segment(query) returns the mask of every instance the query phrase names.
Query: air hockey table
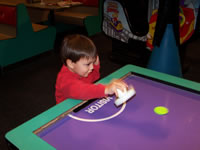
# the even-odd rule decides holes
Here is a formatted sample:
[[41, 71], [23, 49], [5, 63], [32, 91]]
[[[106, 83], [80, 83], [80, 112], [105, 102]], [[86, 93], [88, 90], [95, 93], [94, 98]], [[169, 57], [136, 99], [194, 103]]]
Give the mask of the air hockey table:
[[[126, 65], [118, 70], [97, 82], [98, 83], [108, 83], [114, 78], [121, 78], [129, 85], [133, 85], [136, 91], [136, 95], [125, 103], [118, 107], [114, 106], [115, 96], [110, 96], [99, 99], [87, 101], [69, 99], [51, 108], [10, 131], [5, 136], [6, 140], [18, 149], [27, 150], [69, 150], [76, 150], [80, 149], [93, 150], [130, 150], [134, 149], [139, 150], [154, 150], [158, 149], [167, 150], [200, 150], [200, 83], [194, 82], [173, 76], [143, 68], [132, 65]], [[154, 108], [158, 106], [163, 106], [168, 109], [168, 113], [164, 115], [159, 115], [154, 112]]]

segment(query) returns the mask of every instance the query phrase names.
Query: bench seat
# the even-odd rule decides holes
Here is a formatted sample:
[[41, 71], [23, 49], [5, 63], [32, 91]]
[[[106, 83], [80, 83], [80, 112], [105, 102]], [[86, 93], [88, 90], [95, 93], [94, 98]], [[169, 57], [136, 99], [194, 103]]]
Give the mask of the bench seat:
[[37, 24], [31, 22], [30, 18], [25, 5], [23, 4], [18, 4], [15, 6], [8, 6], [11, 7], [16, 7], [16, 15], [12, 15], [17, 17], [16, 18], [16, 27], [12, 24], [6, 24], [6, 18], [4, 18], [3, 22], [0, 22], [0, 68], [6, 67], [7, 66], [18, 62], [29, 58], [40, 54], [50, 50], [53, 50], [54, 46], [54, 42], [56, 37], [56, 31], [55, 27]]

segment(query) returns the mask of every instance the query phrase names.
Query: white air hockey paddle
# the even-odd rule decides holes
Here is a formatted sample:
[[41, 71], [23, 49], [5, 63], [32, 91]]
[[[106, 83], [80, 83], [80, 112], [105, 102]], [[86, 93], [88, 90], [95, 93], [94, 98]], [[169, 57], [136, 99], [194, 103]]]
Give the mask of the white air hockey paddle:
[[136, 94], [136, 92], [133, 87], [129, 88], [128, 90], [126, 89], [124, 89], [123, 93], [121, 90], [117, 89], [118, 95], [118, 96], [114, 103], [115, 103], [116, 106], [119, 106], [127, 101]]

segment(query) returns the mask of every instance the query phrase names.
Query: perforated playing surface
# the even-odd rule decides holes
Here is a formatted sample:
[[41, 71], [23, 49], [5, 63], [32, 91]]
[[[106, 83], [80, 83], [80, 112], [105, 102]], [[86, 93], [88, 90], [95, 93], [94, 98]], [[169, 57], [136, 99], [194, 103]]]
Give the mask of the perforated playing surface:
[[[70, 116], [65, 117], [49, 128], [38, 134], [41, 138], [57, 149], [62, 150], [71, 149], [69, 150], [82, 149], [83, 147], [88, 150], [101, 149], [107, 150], [114, 149], [124, 149], [128, 150], [137, 149], [143, 150], [150, 149], [154, 150], [162, 147], [162, 150], [173, 150], [177, 149], [186, 150], [190, 149], [194, 150], [198, 150], [200, 146], [199, 140], [200, 138], [200, 117], [200, 96], [196, 94], [171, 86], [137, 76], [130, 75], [125, 80], [129, 85], [133, 85], [137, 93], [135, 97], [120, 107], [116, 107], [114, 104], [115, 96], [96, 100], [88, 106], [76, 113], [74, 112], [70, 113]], [[155, 106], [164, 106], [170, 110], [167, 115], [157, 115], [154, 111]]]

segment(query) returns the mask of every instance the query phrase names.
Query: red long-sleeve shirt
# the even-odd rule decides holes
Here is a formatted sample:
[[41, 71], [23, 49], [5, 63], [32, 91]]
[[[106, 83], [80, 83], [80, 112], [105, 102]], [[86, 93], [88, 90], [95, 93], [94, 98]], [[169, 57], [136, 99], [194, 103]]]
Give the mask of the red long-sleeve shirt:
[[105, 92], [105, 86], [101, 84], [94, 84], [93, 82], [99, 79], [100, 75], [99, 71], [100, 65], [94, 65], [94, 69], [93, 70], [88, 76], [89, 77], [82, 77], [75, 73], [70, 71], [67, 67], [63, 65], [59, 73], [58, 74], [55, 87], [56, 89], [55, 93], [56, 101], [57, 104], [67, 99], [68, 98], [77, 99], [86, 100], [103, 97], [105, 96], [104, 90]]

